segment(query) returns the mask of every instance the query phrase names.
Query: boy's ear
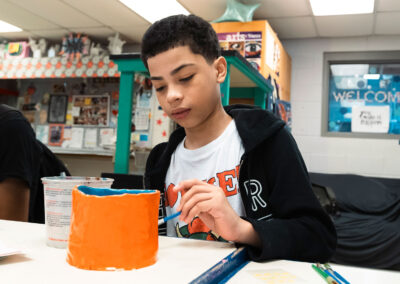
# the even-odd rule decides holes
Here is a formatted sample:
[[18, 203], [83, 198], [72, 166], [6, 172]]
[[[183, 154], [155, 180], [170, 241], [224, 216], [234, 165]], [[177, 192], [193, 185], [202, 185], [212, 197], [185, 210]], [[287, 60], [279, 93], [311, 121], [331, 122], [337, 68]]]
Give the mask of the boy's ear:
[[221, 56], [215, 60], [214, 63], [215, 68], [217, 77], [216, 76], [217, 82], [218, 83], [223, 83], [227, 74], [227, 63], [224, 57], [222, 56]]

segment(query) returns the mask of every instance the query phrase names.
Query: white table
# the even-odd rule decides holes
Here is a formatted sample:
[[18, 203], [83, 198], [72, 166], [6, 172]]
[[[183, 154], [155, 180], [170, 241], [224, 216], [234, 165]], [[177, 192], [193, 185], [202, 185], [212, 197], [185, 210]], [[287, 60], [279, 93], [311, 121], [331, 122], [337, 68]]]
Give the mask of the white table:
[[[279, 260], [277, 261], [273, 261], [261, 263], [251, 262], [243, 268], [228, 282], [229, 284], [258, 283], [262, 283], [254, 275], [255, 271], [266, 272], [276, 270], [282, 270], [289, 273], [299, 279], [300, 281], [292, 283], [295, 284], [299, 283], [316, 284], [327, 284], [312, 268], [310, 263], [280, 260]], [[370, 269], [348, 266], [334, 264], [330, 264], [332, 268], [344, 277], [348, 281], [352, 284], [400, 284], [400, 272], [396, 272], [387, 270]]]
[[[69, 265], [66, 261], [66, 250], [48, 247], [45, 243], [45, 225], [0, 220], [0, 240], [11, 247], [18, 248], [23, 251], [24, 255], [15, 255], [0, 259], [0, 283], [12, 284], [27, 283], [31, 284], [62, 283], [74, 284], [85, 283], [175, 283], [188, 283], [235, 250], [234, 246], [227, 243], [192, 240], [164, 237], [159, 237], [159, 250], [156, 264], [142, 269], [129, 271], [91, 271], [79, 269]], [[311, 267], [311, 263], [296, 262], [279, 260], [262, 263], [251, 262], [239, 271], [228, 283], [262, 283], [253, 275], [255, 271], [267, 272], [276, 269], [284, 270], [300, 279], [299, 283], [318, 284], [325, 284], [323, 280]], [[370, 283], [395, 284], [400, 284], [400, 272], [358, 268], [333, 264], [332, 267], [346, 278], [352, 284], [366, 284]]]
[[209, 268], [236, 249], [232, 244], [225, 243], [164, 237], [159, 238], [158, 260], [154, 265], [141, 269], [129, 271], [92, 271], [80, 269], [69, 265], [66, 261], [66, 250], [49, 247], [45, 244], [45, 225], [20, 222], [16, 222], [0, 220], [0, 240], [11, 247], [21, 249], [25, 254], [6, 257], [0, 260], [0, 283], [9, 284], [20, 283], [39, 284], [55, 283], [59, 284], [66, 283], [70, 284], [91, 283], [167, 283], [188, 283], [200, 275]]

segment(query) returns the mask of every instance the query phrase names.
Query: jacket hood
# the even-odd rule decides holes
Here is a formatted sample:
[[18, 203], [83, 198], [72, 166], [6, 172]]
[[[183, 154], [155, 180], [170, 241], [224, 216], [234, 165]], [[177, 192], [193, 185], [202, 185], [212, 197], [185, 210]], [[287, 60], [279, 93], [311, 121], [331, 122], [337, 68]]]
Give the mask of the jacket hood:
[[224, 107], [225, 111], [235, 120], [238, 132], [242, 140], [246, 153], [265, 140], [273, 136], [277, 132], [285, 126], [285, 122], [275, 116], [272, 112], [264, 110], [256, 106], [250, 105], [237, 104], [235, 105], [231, 105]]

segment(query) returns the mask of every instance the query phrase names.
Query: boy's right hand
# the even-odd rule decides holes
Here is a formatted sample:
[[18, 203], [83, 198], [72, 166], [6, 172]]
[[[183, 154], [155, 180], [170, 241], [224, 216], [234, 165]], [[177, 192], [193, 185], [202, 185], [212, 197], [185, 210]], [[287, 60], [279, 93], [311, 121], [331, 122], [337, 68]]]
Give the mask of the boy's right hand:
[[179, 219], [189, 224], [197, 215], [204, 223], [207, 227], [218, 234], [226, 240], [236, 242], [245, 243], [257, 246], [259, 242], [258, 236], [251, 224], [239, 217], [229, 203], [224, 192], [221, 188], [196, 179], [181, 182], [172, 189], [176, 192], [181, 192], [182, 197], [177, 210], [182, 212]]

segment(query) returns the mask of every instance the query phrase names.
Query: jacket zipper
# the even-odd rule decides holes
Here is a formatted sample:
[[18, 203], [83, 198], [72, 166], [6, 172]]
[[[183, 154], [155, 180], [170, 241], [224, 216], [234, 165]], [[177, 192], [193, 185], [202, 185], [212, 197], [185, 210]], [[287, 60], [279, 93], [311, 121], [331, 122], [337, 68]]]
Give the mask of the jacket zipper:
[[238, 190], [241, 195], [240, 184], [240, 174], [242, 166], [244, 159], [245, 154], [243, 154], [240, 160], [238, 175]]

